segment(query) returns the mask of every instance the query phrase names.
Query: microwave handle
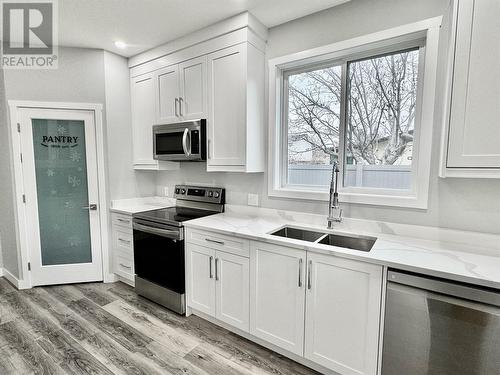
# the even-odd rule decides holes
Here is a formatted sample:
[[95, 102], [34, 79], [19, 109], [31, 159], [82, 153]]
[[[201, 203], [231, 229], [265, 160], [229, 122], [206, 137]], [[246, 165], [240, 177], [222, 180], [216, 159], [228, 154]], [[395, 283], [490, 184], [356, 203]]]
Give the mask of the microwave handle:
[[190, 151], [190, 144], [188, 148], [188, 144], [189, 130], [187, 127], [184, 131], [182, 141], [182, 145], [184, 152], [186, 156], [190, 156], [191, 152]]

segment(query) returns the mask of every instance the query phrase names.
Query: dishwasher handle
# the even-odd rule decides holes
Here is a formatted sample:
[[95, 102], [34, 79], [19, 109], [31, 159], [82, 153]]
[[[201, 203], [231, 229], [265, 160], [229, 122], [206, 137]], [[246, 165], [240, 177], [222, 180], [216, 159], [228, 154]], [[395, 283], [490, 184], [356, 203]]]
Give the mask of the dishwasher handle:
[[500, 290], [467, 284], [430, 277], [399, 271], [389, 270], [388, 275], [388, 282], [396, 283], [434, 292], [447, 295], [500, 307]]

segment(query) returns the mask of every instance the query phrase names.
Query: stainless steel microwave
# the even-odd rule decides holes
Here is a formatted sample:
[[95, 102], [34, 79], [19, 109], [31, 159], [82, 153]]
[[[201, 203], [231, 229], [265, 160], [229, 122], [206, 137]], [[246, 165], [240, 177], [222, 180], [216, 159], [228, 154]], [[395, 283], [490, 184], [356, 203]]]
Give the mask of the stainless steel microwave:
[[173, 161], [201, 161], [206, 160], [206, 119], [198, 119], [200, 120], [186, 121], [184, 122], [153, 126], [153, 145], [154, 159], [158, 160]]

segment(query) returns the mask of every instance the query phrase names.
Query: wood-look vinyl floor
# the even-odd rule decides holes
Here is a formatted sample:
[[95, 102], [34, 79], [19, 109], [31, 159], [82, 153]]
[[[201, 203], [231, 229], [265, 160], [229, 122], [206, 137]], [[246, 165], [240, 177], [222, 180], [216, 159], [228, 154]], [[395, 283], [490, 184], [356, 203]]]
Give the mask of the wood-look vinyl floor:
[[132, 288], [122, 283], [108, 284], [96, 283], [32, 288], [24, 291], [18, 291], [4, 279], [0, 277], [0, 375], [15, 374], [116, 374], [153, 375], [157, 374], [230, 375], [237, 374], [312, 375], [317, 373], [299, 364], [195, 316], [187, 318], [175, 314], [135, 294]]

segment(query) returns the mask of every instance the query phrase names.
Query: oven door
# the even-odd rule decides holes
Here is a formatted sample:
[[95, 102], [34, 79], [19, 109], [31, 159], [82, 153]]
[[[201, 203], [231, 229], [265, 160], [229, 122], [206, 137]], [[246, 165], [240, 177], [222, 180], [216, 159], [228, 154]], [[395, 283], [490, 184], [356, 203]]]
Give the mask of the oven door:
[[176, 293], [181, 294], [185, 294], [185, 268], [183, 228], [160, 224], [134, 218], [133, 225], [135, 273], [140, 278], [168, 289]]
[[154, 159], [158, 160], [177, 161], [189, 160], [193, 161], [198, 160], [206, 160], [205, 144], [206, 140], [205, 119], [175, 124], [161, 125], [157, 125], [153, 127]]

